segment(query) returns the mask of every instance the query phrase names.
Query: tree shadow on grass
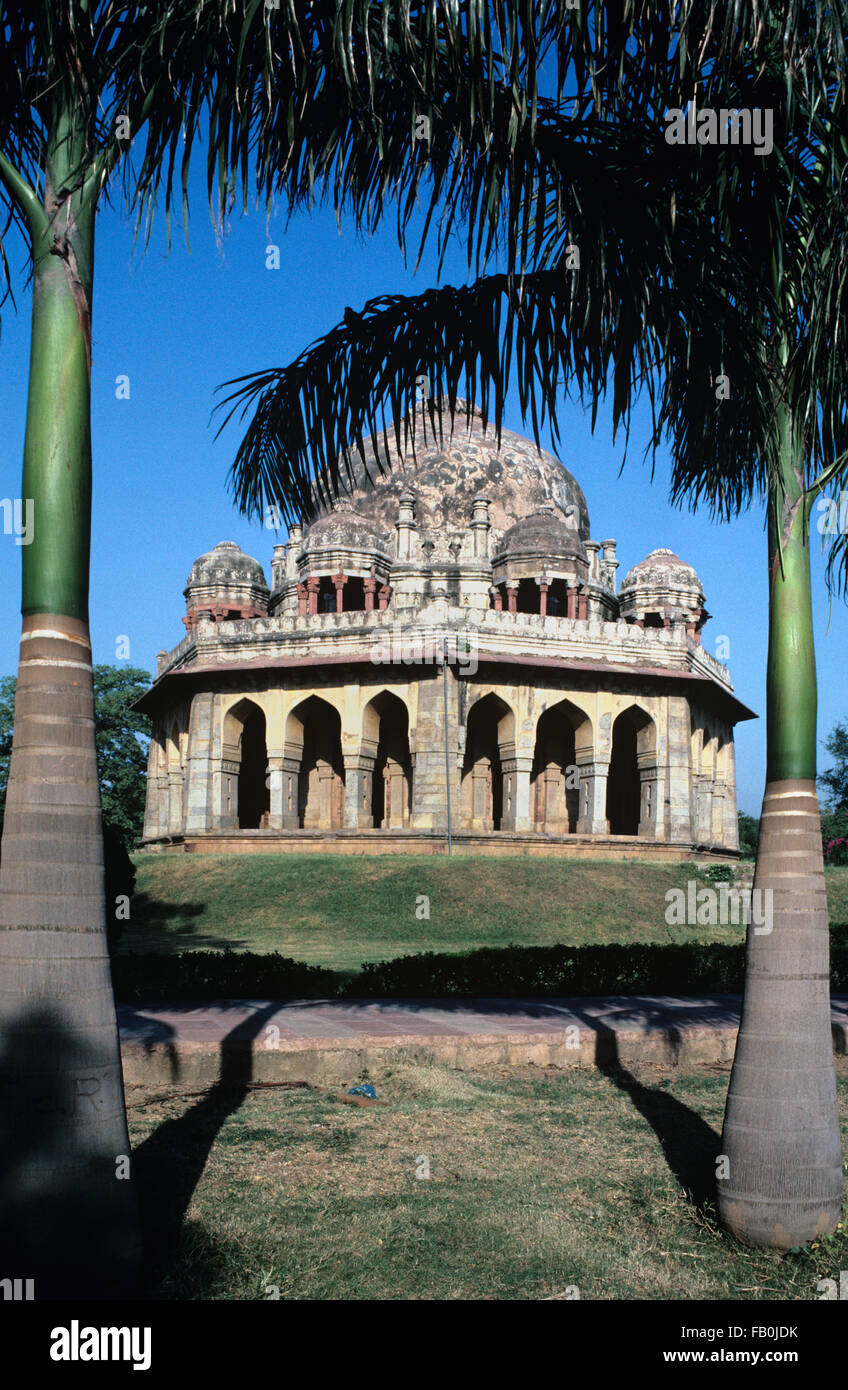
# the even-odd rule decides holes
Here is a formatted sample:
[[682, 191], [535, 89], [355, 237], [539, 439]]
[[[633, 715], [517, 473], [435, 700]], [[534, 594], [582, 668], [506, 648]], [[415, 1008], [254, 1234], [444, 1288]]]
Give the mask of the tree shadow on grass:
[[244, 949], [249, 944], [247, 940], [201, 930], [203, 925], [195, 920], [203, 917], [209, 906], [208, 902], [167, 902], [144, 892], [133, 894], [132, 907], [132, 920], [122, 934], [120, 954], [131, 952], [151, 952], [168, 955], [178, 954], [188, 949]]
[[[186, 1241], [193, 1252], [191, 1262], [200, 1254], [202, 1270], [191, 1272], [196, 1297], [204, 1296], [197, 1280], [213, 1279], [226, 1260], [225, 1250], [196, 1222], [185, 1223], [184, 1218], [217, 1136], [227, 1119], [239, 1109], [246, 1097], [253, 1077], [253, 1041], [280, 1005], [271, 1001], [246, 1020], [241, 1012], [237, 1024], [220, 1042], [219, 1080], [178, 1119], [164, 1121], [134, 1152], [134, 1167], [145, 1242], [143, 1281], [145, 1291], [155, 1297], [158, 1287], [167, 1285], [185, 1264]], [[193, 1295], [179, 1292], [179, 1298]]]
[[[668, 1167], [697, 1211], [714, 1206], [717, 1197], [716, 1160], [721, 1148], [721, 1136], [695, 1111], [664, 1090], [643, 1085], [621, 1062], [616, 1031], [596, 1018], [581, 1014], [571, 1000], [571, 1006], [595, 1034], [595, 1066], [628, 1098], [654, 1131], [659, 1141]], [[675, 1054], [679, 1053], [684, 1038], [680, 1030], [666, 1025], [667, 1035]]]

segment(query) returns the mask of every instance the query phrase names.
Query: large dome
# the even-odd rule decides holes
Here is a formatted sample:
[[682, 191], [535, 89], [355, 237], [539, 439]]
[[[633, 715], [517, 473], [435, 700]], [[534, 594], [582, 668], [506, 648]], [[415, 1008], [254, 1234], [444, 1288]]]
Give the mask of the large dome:
[[386, 442], [382, 435], [377, 436], [379, 455], [373, 438], [364, 442], [366, 468], [357, 454], [353, 460], [354, 486], [345, 488], [359, 516], [368, 520], [378, 532], [393, 533], [400, 495], [412, 488], [416, 498], [416, 521], [422, 530], [465, 530], [470, 521], [474, 497], [484, 492], [490, 500], [490, 521], [495, 530], [506, 531], [521, 519], [535, 513], [546, 503], [552, 503], [563, 518], [571, 506], [581, 541], [590, 539], [589, 515], [585, 497], [573, 475], [550, 453], [538, 451], [532, 441], [503, 428], [500, 447], [491, 421], [484, 432], [480, 412], [475, 408], [467, 425], [464, 403], [459, 402], [452, 438], [448, 414], [443, 418], [443, 441], [439, 439], [437, 418], [435, 433], [425, 403], [415, 408], [414, 459], [411, 440], [401, 461], [392, 430], [388, 431], [388, 455], [392, 471], [381, 474], [378, 456], [386, 467]]

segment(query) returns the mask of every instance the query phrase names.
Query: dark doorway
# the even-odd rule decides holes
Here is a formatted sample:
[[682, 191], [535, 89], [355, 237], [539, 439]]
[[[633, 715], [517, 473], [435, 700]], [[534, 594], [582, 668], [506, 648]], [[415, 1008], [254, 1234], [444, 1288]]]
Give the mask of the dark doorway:
[[372, 781], [372, 815], [374, 829], [399, 829], [408, 824], [411, 805], [412, 770], [408, 734], [408, 713], [404, 702], [389, 692], [383, 692], [371, 702], [379, 720], [379, 740]]
[[241, 743], [241, 758], [238, 780], [238, 825], [240, 829], [259, 829], [265, 814], [270, 810], [270, 794], [268, 786], [266, 731], [265, 714], [255, 706], [245, 717], [242, 728]]
[[613, 725], [611, 758], [608, 778], [606, 812], [611, 834], [636, 836], [639, 832], [641, 801], [641, 791], [639, 767], [640, 755], [648, 755], [654, 746], [653, 735], [653, 720], [636, 706], [620, 713]]

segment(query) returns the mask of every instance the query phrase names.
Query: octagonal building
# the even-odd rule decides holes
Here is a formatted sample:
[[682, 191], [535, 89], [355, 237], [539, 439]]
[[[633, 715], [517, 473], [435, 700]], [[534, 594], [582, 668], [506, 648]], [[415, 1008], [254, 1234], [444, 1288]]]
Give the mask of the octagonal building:
[[159, 659], [156, 682], [138, 704], [153, 717], [143, 847], [207, 851], [442, 852], [449, 835], [455, 850], [689, 857], [694, 851], [731, 855], [738, 849], [733, 728], [753, 714], [734, 697], [727, 670], [700, 644], [708, 614], [698, 572], [670, 550], [660, 547], [631, 566], [618, 590], [616, 541], [592, 539], [587, 502], [578, 482], [559, 461], [515, 433], [484, 428], [476, 410], [437, 432], [422, 407], [402, 458], [381, 435], [378, 449], [394, 466], [382, 474], [373, 440], [342, 497], [317, 506], [273, 551], [269, 586], [261, 564], [224, 540], [193, 563], [185, 590], [185, 637]]

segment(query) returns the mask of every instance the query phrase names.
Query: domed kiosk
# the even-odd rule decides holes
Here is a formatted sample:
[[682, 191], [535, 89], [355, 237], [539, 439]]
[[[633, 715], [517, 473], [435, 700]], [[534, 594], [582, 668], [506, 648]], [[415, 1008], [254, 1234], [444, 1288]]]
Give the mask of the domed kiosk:
[[700, 644], [708, 616], [698, 573], [669, 549], [657, 549], [631, 568], [617, 593], [615, 540], [592, 540], [586, 497], [561, 462], [511, 431], [485, 430], [476, 410], [439, 434], [423, 411], [415, 417], [402, 457], [382, 434], [355, 457], [348, 490], [331, 505], [318, 504], [273, 552], [270, 591], [262, 566], [228, 541], [196, 560], [185, 591], [187, 635], [172, 651], [160, 653], [156, 682], [138, 704], [153, 716], [144, 847], [216, 852], [239, 849], [429, 852], [442, 848], [449, 828], [456, 850], [685, 858], [694, 852], [732, 853], [738, 850], [733, 725], [754, 716], [735, 698], [727, 671]]

